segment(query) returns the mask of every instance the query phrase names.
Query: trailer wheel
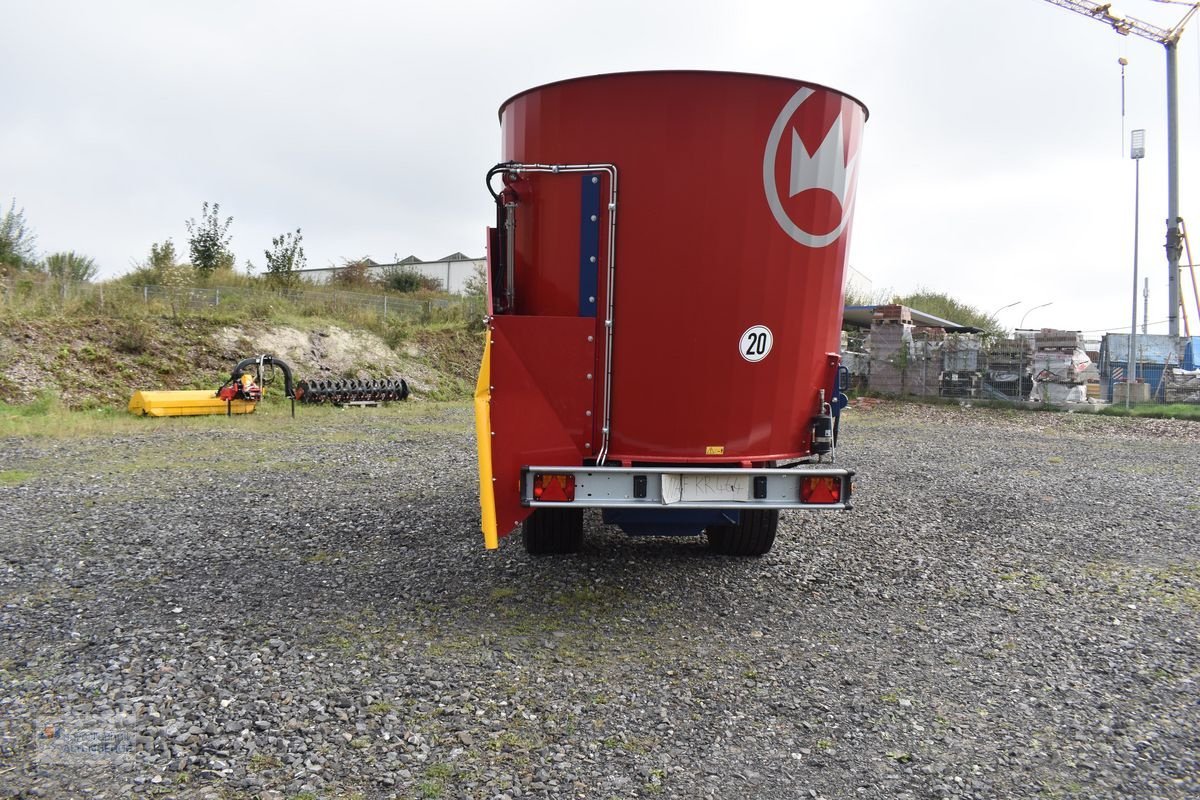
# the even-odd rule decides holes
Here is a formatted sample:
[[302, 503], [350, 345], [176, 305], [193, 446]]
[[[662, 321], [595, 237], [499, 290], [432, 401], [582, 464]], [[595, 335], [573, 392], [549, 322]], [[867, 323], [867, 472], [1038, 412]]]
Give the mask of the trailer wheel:
[[779, 511], [774, 509], [741, 510], [738, 524], [733, 525], [713, 526], [706, 529], [710, 549], [723, 555], [744, 556], [759, 556], [765, 554], [771, 550], [776, 535], [779, 518]]
[[577, 552], [581, 547], [583, 535], [583, 508], [539, 508], [525, 520], [522, 526], [523, 541], [527, 552], [533, 555], [564, 554]]

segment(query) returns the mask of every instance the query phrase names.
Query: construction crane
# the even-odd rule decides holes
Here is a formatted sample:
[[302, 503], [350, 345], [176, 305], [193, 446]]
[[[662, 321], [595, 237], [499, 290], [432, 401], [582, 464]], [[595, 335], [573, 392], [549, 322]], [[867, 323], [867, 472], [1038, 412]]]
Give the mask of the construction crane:
[[1168, 205], [1166, 241], [1165, 247], [1168, 263], [1168, 330], [1172, 337], [1178, 337], [1181, 299], [1179, 262], [1182, 251], [1181, 220], [1179, 213], [1179, 158], [1177, 46], [1185, 26], [1200, 9], [1200, 2], [1188, 2], [1184, 0], [1154, 0], [1157, 2], [1188, 6], [1188, 10], [1177, 24], [1168, 29], [1131, 17], [1118, 17], [1111, 12], [1111, 3], [1098, 3], [1087, 0], [1045, 0], [1055, 5], [1108, 24], [1119, 34], [1125, 36], [1132, 34], [1161, 44], [1165, 47], [1167, 66], [1167, 119]]

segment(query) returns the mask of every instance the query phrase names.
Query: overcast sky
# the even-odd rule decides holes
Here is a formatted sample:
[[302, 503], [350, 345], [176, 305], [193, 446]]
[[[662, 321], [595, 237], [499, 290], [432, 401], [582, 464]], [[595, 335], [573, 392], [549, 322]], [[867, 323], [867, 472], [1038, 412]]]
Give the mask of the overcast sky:
[[[104, 276], [120, 274], [167, 236], [186, 252], [185, 222], [211, 200], [233, 218], [233, 246], [240, 267], [249, 259], [260, 269], [272, 236], [301, 226], [310, 266], [337, 264], [349, 257], [480, 255], [493, 209], [481, 177], [499, 157], [498, 105], [511, 94], [542, 83], [583, 74], [640, 69], [691, 68], [771, 73], [822, 83], [856, 95], [872, 111], [864, 135], [851, 262], [880, 291], [926, 288], [947, 292], [988, 312], [1020, 300], [997, 316], [1004, 326], [1063, 327], [1092, 331], [1128, 328], [1132, 287], [1134, 167], [1128, 156], [1128, 130], [1146, 128], [1148, 148], [1141, 175], [1141, 275], [1149, 276], [1151, 333], [1166, 330], [1165, 61], [1163, 47], [1038, 0], [792, 0], [788, 2], [374, 2], [84, 2], [0, 0], [0, 201], [23, 207], [43, 253], [71, 249], [96, 257]], [[1199, 202], [1200, 65], [1197, 18], [1180, 44], [1182, 206], [1185, 220]], [[1187, 7], [1126, 0], [1113, 9], [1169, 28]], [[1121, 113], [1120, 56], [1128, 58], [1124, 138]]]

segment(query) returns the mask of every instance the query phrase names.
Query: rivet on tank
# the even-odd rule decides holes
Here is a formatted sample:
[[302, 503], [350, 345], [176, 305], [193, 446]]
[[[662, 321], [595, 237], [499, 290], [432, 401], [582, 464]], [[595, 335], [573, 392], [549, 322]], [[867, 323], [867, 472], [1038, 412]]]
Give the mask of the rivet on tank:
[[570, 553], [582, 545], [584, 508], [602, 508], [603, 520], [633, 534], [706, 535], [713, 550], [732, 555], [762, 555], [773, 546], [781, 509], [848, 510], [853, 471], [835, 465], [844, 382], [838, 351], [842, 301], [866, 107], [846, 93], [790, 78], [722, 72], [664, 71], [587, 76], [533, 88], [506, 100], [499, 109], [503, 149], [498, 163], [485, 172], [496, 220], [488, 232], [488, 313], [485, 349], [475, 399], [483, 529], [487, 548], [519, 528], [531, 554]]

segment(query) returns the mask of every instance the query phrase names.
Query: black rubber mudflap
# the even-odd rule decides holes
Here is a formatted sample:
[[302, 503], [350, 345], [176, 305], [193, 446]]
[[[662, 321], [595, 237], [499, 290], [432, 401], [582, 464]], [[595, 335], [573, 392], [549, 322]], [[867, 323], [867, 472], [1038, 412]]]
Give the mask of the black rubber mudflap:
[[778, 527], [779, 513], [777, 509], [741, 510], [739, 522], [734, 525], [709, 527], [706, 531], [710, 548], [717, 553], [736, 556], [759, 556], [771, 551]]
[[566, 554], [577, 552], [581, 547], [583, 535], [583, 508], [538, 508], [522, 525], [523, 540], [527, 552], [533, 555]]

